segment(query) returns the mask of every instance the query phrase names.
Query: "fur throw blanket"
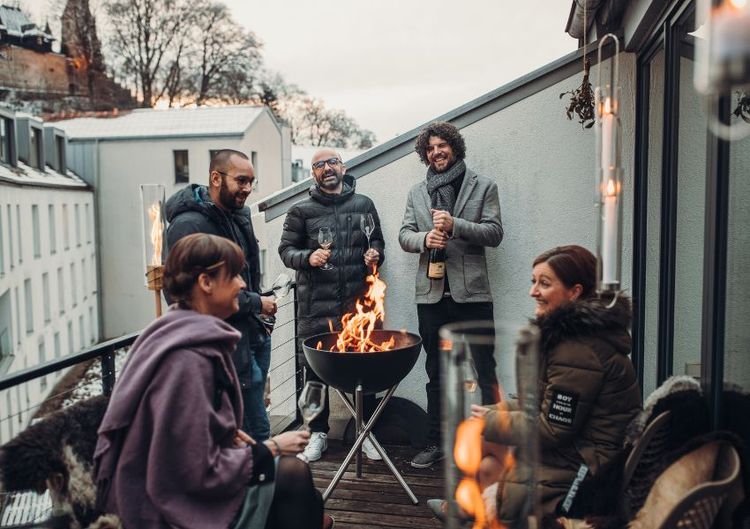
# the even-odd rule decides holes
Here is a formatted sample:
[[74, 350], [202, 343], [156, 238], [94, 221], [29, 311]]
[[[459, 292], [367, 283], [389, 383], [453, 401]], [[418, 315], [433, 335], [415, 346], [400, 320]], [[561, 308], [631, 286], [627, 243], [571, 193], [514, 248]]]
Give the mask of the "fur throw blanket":
[[93, 455], [97, 440], [97, 432], [109, 400], [107, 396], [98, 396], [74, 404], [50, 415], [30, 426], [0, 448], [0, 492], [35, 490], [40, 493], [49, 488], [53, 501], [54, 516], [48, 525], [55, 529], [69, 528], [76, 529], [87, 527], [100, 529], [120, 527], [116, 516], [107, 516], [98, 520], [95, 509], [96, 487], [93, 481]]

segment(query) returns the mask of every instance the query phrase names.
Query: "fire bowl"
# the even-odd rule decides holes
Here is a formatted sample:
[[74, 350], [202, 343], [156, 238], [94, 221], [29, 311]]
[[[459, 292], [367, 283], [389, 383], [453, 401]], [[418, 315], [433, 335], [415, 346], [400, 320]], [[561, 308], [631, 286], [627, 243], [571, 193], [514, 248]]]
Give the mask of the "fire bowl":
[[[309, 365], [323, 382], [345, 393], [354, 393], [358, 384], [362, 385], [364, 393], [376, 393], [388, 389], [401, 381], [412, 369], [419, 355], [422, 341], [420, 337], [411, 333], [389, 330], [375, 330], [372, 335], [372, 341], [378, 343], [389, 340], [393, 335], [395, 342], [394, 350], [366, 353], [329, 351], [336, 344], [337, 333], [324, 333], [309, 337], [303, 343], [303, 350]], [[316, 349], [317, 342], [322, 342], [322, 349]]]

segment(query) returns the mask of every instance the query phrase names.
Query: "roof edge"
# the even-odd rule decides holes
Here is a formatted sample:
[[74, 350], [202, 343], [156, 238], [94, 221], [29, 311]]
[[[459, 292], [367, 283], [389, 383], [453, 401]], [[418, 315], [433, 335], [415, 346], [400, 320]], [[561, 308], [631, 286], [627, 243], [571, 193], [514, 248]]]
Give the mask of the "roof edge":
[[[582, 69], [583, 47], [568, 54], [448, 112], [355, 157], [347, 165], [347, 173], [359, 178], [413, 152], [413, 142], [424, 126], [437, 120], [451, 122], [459, 128], [465, 127], [545, 89], [574, 74]], [[259, 210], [266, 213], [267, 221], [285, 213], [286, 208], [282, 207], [283, 203], [297, 196], [301, 197], [309, 188], [311, 182], [307, 179], [279, 191], [258, 203]], [[603, 60], [613, 56], [614, 46], [611, 40], [604, 44], [602, 52]], [[587, 55], [596, 65], [598, 41], [587, 46]]]

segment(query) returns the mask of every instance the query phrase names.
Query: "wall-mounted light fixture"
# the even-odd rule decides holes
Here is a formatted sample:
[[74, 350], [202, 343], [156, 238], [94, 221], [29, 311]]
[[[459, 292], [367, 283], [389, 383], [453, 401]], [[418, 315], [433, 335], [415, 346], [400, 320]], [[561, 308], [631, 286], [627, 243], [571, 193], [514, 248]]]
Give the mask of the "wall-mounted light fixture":
[[[598, 267], [597, 290], [599, 294], [616, 294], [621, 288], [622, 203], [621, 125], [620, 121], [619, 78], [619, 39], [611, 33], [604, 36], [600, 41], [598, 51], [598, 85], [595, 90], [597, 174], [595, 187], [597, 210], [597, 251]], [[602, 85], [602, 48], [605, 42], [610, 39], [614, 40], [615, 48], [608, 84]]]
[[697, 91], [709, 99], [708, 127], [718, 137], [728, 141], [744, 138], [750, 134], [750, 125], [741, 121], [735, 125], [722, 123], [717, 113], [719, 107], [716, 103], [720, 96], [730, 94], [734, 91], [750, 88], [750, 0], [699, 0], [697, 4], [696, 17], [696, 25], [699, 29], [694, 32], [696, 48], [694, 78], [694, 85]]

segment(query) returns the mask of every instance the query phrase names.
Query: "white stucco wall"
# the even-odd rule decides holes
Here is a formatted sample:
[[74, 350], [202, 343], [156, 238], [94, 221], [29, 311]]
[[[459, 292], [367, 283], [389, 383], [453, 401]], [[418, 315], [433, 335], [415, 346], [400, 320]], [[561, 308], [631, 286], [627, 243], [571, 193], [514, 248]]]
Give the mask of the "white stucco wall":
[[[582, 76], [576, 75], [462, 129], [467, 145], [467, 165], [479, 173], [494, 179], [499, 185], [505, 239], [498, 249], [489, 249], [487, 253], [497, 322], [522, 322], [532, 314], [533, 306], [528, 295], [531, 262], [538, 253], [557, 245], [576, 243], [595, 250], [594, 173], [595, 169], [594, 130], [581, 130], [581, 126], [564, 118], [564, 102], [558, 95], [579, 85]], [[371, 197], [379, 211], [386, 242], [386, 261], [381, 274], [388, 285], [386, 297], [386, 328], [417, 330], [416, 308], [414, 302], [414, 281], [418, 255], [402, 252], [397, 240], [409, 188], [424, 178], [426, 169], [413, 153], [357, 179], [357, 191]], [[624, 181], [623, 286], [628, 290], [631, 278], [634, 135], [634, 57], [624, 53], [621, 57]], [[396, 394], [426, 406], [425, 387], [426, 379], [423, 354], [412, 371], [401, 384]], [[270, 248], [278, 246], [284, 216], [272, 220], [265, 226]], [[275, 273], [283, 268], [275, 251], [268, 267]]]
[[174, 183], [173, 150], [189, 150], [190, 183], [207, 184], [210, 150], [226, 148], [239, 150], [249, 155], [253, 151], [258, 152], [256, 172], [259, 179], [259, 189], [251, 195], [250, 200], [257, 200], [282, 188], [282, 142], [280, 132], [268, 113], [264, 111], [242, 137], [199, 139], [192, 138], [115, 141], [100, 141], [99, 146], [99, 173], [97, 198], [99, 207], [103, 322], [103, 335], [109, 338], [140, 330], [155, 317], [154, 294], [144, 286], [144, 269], [142, 253], [140, 184], [163, 183], [167, 198], [185, 185]]
[[[97, 251], [94, 241], [93, 192], [76, 185], [68, 189], [0, 184], [0, 239], [2, 263], [0, 277], [0, 300], [9, 310], [3, 311], [0, 332], [6, 332], [6, 346], [10, 346], [13, 355], [0, 376], [35, 366], [43, 362], [78, 352], [98, 341], [98, 287], [95, 274]], [[0, 445], [24, 428], [56, 381], [65, 371], [42, 377], [0, 393]], [[27, 319], [26, 280], [31, 288], [31, 325]], [[33, 206], [37, 206], [39, 245], [35, 244]], [[49, 205], [53, 206], [53, 219], [49, 218]], [[50, 234], [50, 225], [54, 225], [54, 239]]]

